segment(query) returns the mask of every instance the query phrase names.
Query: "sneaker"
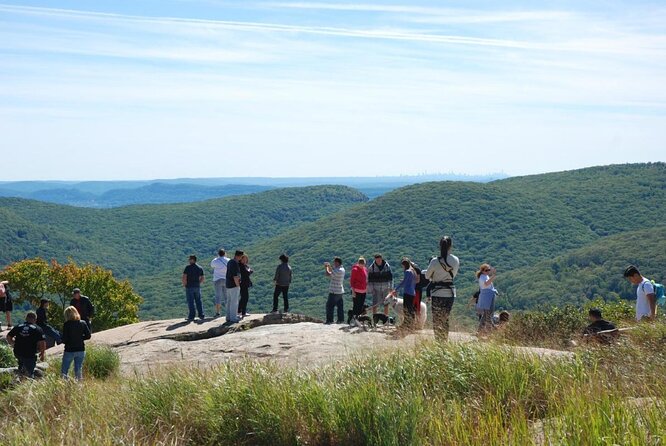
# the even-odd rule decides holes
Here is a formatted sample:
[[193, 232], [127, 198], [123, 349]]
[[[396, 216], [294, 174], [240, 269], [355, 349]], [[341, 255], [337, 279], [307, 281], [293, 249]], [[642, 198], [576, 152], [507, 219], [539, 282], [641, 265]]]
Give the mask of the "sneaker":
[[214, 317], [217, 318], [219, 318], [221, 316], [220, 313], [216, 313]]
[[186, 318], [185, 320], [188, 322], [193, 322], [194, 320], [194, 318]]
[[277, 314], [278, 312], [278, 310], [277, 309], [273, 309], [270, 314]]
[[205, 315], [203, 315], [199, 317], [200, 321], [204, 321], [205, 319]]
[[252, 314], [248, 312], [244, 313], [241, 315], [244, 317], [250, 316]]

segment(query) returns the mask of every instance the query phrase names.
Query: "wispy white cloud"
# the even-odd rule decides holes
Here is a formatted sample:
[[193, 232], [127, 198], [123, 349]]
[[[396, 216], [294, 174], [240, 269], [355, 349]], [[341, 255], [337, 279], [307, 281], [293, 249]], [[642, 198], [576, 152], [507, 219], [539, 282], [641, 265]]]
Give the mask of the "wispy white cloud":
[[[494, 147], [499, 164], [492, 169], [515, 173], [531, 171], [522, 154], [529, 149], [546, 169], [575, 167], [548, 154], [559, 146], [558, 157], [581, 164], [619, 149], [640, 146], [644, 157], [650, 158], [666, 137], [666, 91], [661, 87], [666, 74], [666, 25], [660, 29], [659, 13], [644, 17], [634, 11], [629, 18], [576, 11], [450, 9], [427, 6], [319, 3], [235, 3], [242, 15], [221, 7], [202, 14], [198, 1], [189, 3], [186, 12], [198, 10], [197, 18], [131, 14], [131, 9], [97, 12], [0, 4], [0, 148], [20, 145], [36, 152], [59, 146], [75, 148], [79, 154], [91, 146], [114, 153], [101, 159], [112, 170], [116, 159], [137, 159], [137, 165], [117, 170], [138, 177], [147, 160], [158, 172], [179, 172], [182, 148], [195, 147], [225, 166], [236, 163], [228, 151], [248, 150], [256, 160], [254, 175], [270, 174], [281, 161], [275, 153], [285, 153], [308, 166], [307, 174], [366, 174], [414, 172], [390, 161], [405, 147], [413, 147], [434, 163], [450, 163], [450, 169], [468, 171], [478, 164], [469, 155]], [[373, 171], [349, 171], [345, 158], [359, 155], [366, 166], [377, 165], [366, 153], [379, 146], [392, 155]], [[319, 151], [339, 151], [334, 161], [321, 162]], [[72, 166], [82, 160], [64, 156]], [[199, 170], [189, 175], [217, 175]], [[584, 151], [594, 151], [582, 162]]]
[[[22, 14], [81, 19], [106, 23], [128, 23], [152, 25], [179, 26], [194, 28], [209, 27], [213, 29], [222, 29], [247, 32], [266, 32], [296, 34], [308, 34], [324, 36], [420, 42], [438, 44], [498, 47], [542, 51], [546, 50], [559, 51], [625, 53], [629, 51], [666, 51], [666, 36], [658, 37], [651, 36], [643, 38], [634, 35], [628, 47], [617, 39], [576, 39], [571, 37], [561, 42], [543, 42], [534, 39], [526, 40], [507, 38], [487, 38], [464, 35], [451, 35], [417, 32], [404, 29], [361, 28], [353, 28], [322, 26], [309, 26], [272, 23], [149, 16], [106, 13], [50, 8], [19, 6], [0, 4], [0, 11]], [[523, 15], [524, 19], [538, 16], [538, 13], [509, 13], [506, 17]], [[470, 16], [471, 23], [478, 19]], [[408, 9], [409, 7], [394, 7]]]
[[421, 21], [425, 22], [445, 24], [471, 24], [529, 21], [541, 21], [560, 20], [569, 18], [574, 14], [566, 11], [523, 11], [525, 10], [487, 12], [475, 10], [466, 10], [450, 8], [417, 6], [411, 5], [348, 3], [293, 2], [268, 2], [261, 5], [267, 7], [291, 9], [314, 10], [342, 11], [363, 13], [370, 12], [377, 13], [406, 14], [412, 16], [417, 15], [422, 16]]

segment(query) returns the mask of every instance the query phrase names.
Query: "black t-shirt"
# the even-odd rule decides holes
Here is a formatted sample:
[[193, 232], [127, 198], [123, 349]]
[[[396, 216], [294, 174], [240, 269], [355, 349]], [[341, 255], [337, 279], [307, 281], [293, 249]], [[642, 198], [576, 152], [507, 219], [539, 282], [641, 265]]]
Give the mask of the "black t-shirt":
[[226, 284], [226, 288], [236, 288], [237, 286], [234, 280], [234, 277], [240, 277], [240, 270], [239, 263], [235, 259], [231, 259], [227, 265]]
[[91, 338], [91, 334], [88, 326], [85, 321], [79, 320], [81, 321], [67, 321], [64, 323], [62, 335], [62, 340], [65, 346], [65, 351], [70, 352], [76, 352], [85, 351], [84, 341]]
[[613, 330], [616, 328], [615, 325], [605, 320], [601, 319], [596, 321], [592, 323], [585, 329], [585, 333], [590, 334], [594, 334], [598, 333], [602, 331]]
[[14, 353], [16, 357], [29, 358], [34, 356], [38, 353], [37, 344], [41, 341], [45, 341], [45, 336], [41, 328], [33, 324], [29, 324], [27, 322], [14, 327], [7, 335], [15, 338]]
[[187, 277], [186, 286], [189, 288], [200, 287], [200, 277], [204, 275], [204, 271], [199, 265], [195, 263], [196, 264], [190, 264], [184, 269], [184, 273]]

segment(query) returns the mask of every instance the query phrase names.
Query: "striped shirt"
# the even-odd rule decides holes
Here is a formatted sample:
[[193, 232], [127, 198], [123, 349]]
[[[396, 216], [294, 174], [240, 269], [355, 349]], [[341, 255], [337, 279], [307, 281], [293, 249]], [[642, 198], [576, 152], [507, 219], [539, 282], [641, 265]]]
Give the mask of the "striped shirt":
[[330, 277], [330, 282], [329, 293], [334, 294], [344, 294], [344, 288], [343, 284], [345, 275], [345, 270], [342, 266], [338, 268], [333, 268]]

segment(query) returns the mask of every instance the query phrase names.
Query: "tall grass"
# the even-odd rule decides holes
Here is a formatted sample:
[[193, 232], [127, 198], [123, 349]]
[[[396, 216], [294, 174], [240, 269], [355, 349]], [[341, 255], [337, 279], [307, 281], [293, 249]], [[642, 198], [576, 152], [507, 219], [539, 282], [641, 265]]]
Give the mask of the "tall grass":
[[[581, 445], [614, 444], [663, 444], [666, 439], [666, 386], [662, 378], [666, 359], [647, 340], [660, 338], [661, 331], [647, 329], [634, 340], [614, 347], [585, 350], [574, 358], [541, 358], [496, 345], [423, 344], [412, 350], [348, 361], [312, 371], [301, 371], [265, 363], [237, 362], [207, 370], [178, 367], [154, 376], [89, 380], [82, 385], [53, 378], [25, 384], [0, 396], [0, 444], [60, 444], [307, 445], [450, 445], [473, 444], [496, 445], [562, 444]], [[653, 366], [644, 367], [646, 348], [654, 348]]]

